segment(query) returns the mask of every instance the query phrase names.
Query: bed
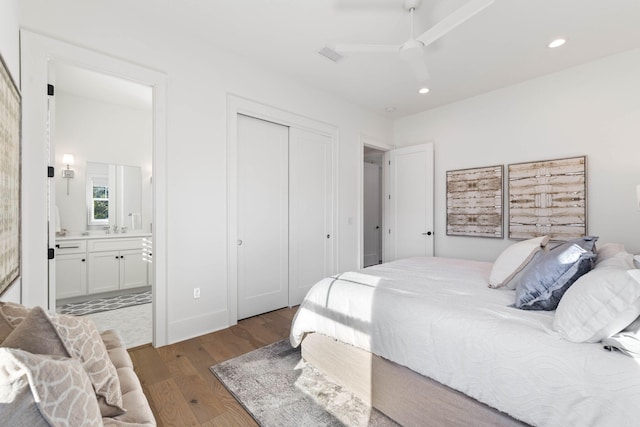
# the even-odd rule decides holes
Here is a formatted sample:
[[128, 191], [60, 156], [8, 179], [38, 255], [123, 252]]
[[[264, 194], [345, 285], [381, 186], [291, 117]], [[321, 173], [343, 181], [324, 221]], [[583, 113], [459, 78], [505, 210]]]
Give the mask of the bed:
[[603, 349], [602, 343], [574, 343], [563, 338], [553, 327], [555, 311], [531, 311], [514, 308], [514, 290], [488, 288], [493, 263], [434, 257], [404, 259], [323, 279], [312, 288], [301, 305], [293, 321], [290, 338], [293, 346], [302, 345], [303, 358], [403, 425], [423, 425], [428, 420], [430, 425], [515, 425], [570, 426], [625, 425], [640, 418], [640, 364], [637, 359]]

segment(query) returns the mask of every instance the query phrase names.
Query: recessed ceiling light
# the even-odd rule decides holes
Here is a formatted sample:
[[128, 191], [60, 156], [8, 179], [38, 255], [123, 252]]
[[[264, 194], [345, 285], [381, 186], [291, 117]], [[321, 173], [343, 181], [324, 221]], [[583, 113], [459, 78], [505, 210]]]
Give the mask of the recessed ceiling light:
[[425, 94], [429, 92], [429, 89], [427, 87], [423, 87], [418, 90], [419, 95], [420, 94]]
[[552, 41], [548, 46], [550, 48], [556, 48], [562, 46], [567, 41], [564, 39], [560, 38]]
[[396, 108], [392, 106], [387, 106], [389, 107], [385, 107], [385, 111], [388, 113], [391, 113], [396, 111]]

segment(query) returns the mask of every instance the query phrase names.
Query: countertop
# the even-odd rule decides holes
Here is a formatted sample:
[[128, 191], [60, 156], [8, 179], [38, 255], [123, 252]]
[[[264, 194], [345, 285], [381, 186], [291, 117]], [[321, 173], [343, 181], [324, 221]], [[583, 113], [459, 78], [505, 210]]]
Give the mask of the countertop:
[[107, 239], [126, 238], [148, 237], [152, 237], [152, 234], [147, 232], [133, 231], [128, 231], [124, 233], [113, 233], [107, 234], [103, 231], [99, 232], [93, 232], [88, 235], [83, 235], [79, 233], [68, 233], [64, 236], [56, 236], [55, 240], [58, 242], [62, 241], [77, 240]]

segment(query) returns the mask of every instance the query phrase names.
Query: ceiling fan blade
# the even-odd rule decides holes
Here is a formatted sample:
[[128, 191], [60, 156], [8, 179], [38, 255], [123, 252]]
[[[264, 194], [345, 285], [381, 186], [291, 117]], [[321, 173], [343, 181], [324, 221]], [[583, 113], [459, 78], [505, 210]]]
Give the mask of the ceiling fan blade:
[[467, 3], [440, 21], [420, 36], [416, 38], [427, 46], [442, 37], [446, 34], [494, 3], [494, 0], [472, 0]]
[[339, 44], [334, 47], [335, 51], [341, 54], [355, 54], [384, 53], [384, 54], [391, 53], [398, 53], [400, 46], [394, 45], [361, 44]]

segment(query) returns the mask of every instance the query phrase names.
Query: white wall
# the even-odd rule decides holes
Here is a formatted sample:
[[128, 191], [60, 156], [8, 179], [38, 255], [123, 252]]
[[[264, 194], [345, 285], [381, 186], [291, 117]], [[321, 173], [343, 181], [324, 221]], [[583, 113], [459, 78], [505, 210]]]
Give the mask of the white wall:
[[[152, 211], [151, 188], [150, 179], [152, 170], [152, 111], [124, 106], [79, 96], [56, 90], [55, 105], [56, 175], [55, 179], [56, 193], [56, 203], [60, 213], [61, 227], [73, 232], [79, 232], [87, 230], [86, 189], [86, 161], [141, 167], [142, 172], [143, 207], [143, 230], [149, 231]], [[61, 170], [67, 166], [62, 163], [62, 156], [67, 153], [74, 154], [75, 165], [71, 167], [75, 172], [75, 177], [69, 180], [69, 195], [67, 195], [67, 179], [61, 178]]]
[[[183, 31], [172, 31], [132, 12], [129, 1], [95, 2], [23, 0], [21, 4], [21, 24], [30, 29], [165, 72], [169, 78], [168, 99], [168, 289], [169, 342], [173, 342], [224, 327], [227, 319], [226, 224], [226, 143], [227, 137], [226, 122], [227, 94], [232, 93], [337, 126], [339, 130], [339, 270], [345, 270], [357, 267], [357, 232], [355, 222], [349, 225], [347, 219], [357, 216], [357, 164], [362, 161], [359, 149], [359, 134], [364, 133], [385, 141], [391, 140], [392, 125], [389, 120], [269, 71], [262, 66], [224, 52]], [[195, 301], [191, 294], [194, 287], [201, 287], [201, 298]]]
[[634, 50], [425, 112], [397, 120], [394, 126], [394, 141], [399, 147], [432, 140], [435, 144], [435, 255], [490, 260], [513, 241], [451, 236], [446, 236], [446, 201], [445, 172], [449, 170], [587, 155], [588, 193], [588, 233], [600, 236], [600, 242], [623, 242], [630, 252], [640, 253], [640, 212], [635, 206], [635, 186], [640, 183], [640, 50]]
[[[18, 8], [19, 0], [3, 0], [0, 4], [0, 53], [10, 72], [15, 82], [19, 87], [19, 23]], [[12, 286], [4, 293], [0, 299], [4, 301], [20, 302], [21, 295], [20, 282], [19, 277]]]

